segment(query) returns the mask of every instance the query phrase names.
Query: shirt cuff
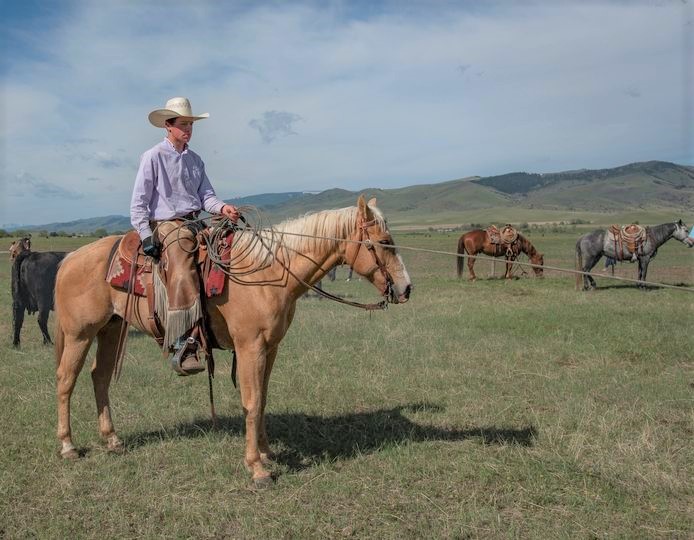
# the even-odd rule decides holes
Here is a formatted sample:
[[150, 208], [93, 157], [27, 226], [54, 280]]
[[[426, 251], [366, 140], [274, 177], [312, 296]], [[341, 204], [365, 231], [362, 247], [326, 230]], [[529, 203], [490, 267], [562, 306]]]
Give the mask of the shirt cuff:
[[145, 224], [138, 229], [138, 232], [141, 240], [143, 240], [147, 238], [148, 237], [153, 235], [153, 233], [151, 229], [148, 224]]

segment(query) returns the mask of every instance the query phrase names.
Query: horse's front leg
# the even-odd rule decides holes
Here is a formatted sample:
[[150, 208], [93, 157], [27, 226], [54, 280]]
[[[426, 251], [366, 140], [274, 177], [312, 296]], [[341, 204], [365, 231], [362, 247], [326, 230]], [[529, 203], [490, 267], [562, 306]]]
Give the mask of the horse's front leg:
[[266, 487], [272, 484], [272, 478], [270, 473], [265, 467], [261, 458], [259, 443], [261, 432], [264, 426], [263, 413], [263, 392], [268, 354], [265, 343], [260, 341], [247, 344], [236, 344], [238, 377], [242, 404], [245, 417], [246, 431], [246, 443], [244, 463], [251, 474], [256, 487]]
[[[638, 279], [642, 282], [646, 280], [647, 271], [650, 260], [648, 257], [638, 257], [638, 268], [639, 266], [638, 275]], [[644, 289], [648, 288], [644, 283], [639, 283], [639, 288]]]
[[512, 268], [515, 257], [506, 257], [506, 267], [505, 276], [504, 274], [505, 279], [511, 279], [512, 277]]

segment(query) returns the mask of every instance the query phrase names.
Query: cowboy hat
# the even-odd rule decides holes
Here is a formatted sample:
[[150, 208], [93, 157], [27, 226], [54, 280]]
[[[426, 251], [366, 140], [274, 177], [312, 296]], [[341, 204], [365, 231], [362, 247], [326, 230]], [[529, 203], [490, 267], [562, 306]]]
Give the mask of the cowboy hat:
[[165, 108], [152, 111], [148, 116], [150, 123], [156, 127], [164, 128], [166, 120], [177, 117], [182, 117], [189, 118], [194, 121], [210, 117], [208, 112], [200, 115], [193, 115], [190, 102], [187, 98], [181, 97], [175, 97], [170, 99], [166, 103]]

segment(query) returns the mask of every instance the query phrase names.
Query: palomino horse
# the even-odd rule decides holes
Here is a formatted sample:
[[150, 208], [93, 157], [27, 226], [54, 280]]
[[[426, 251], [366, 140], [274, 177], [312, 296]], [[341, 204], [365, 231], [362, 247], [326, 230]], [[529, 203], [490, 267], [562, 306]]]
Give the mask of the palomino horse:
[[[375, 206], [375, 198], [367, 204], [361, 196], [356, 207], [325, 211], [280, 224], [272, 233], [254, 233], [247, 230], [238, 234], [232, 249], [232, 260], [243, 259], [244, 270], [228, 280], [223, 295], [207, 300], [205, 307], [213, 335], [222, 349], [235, 349], [237, 356], [237, 373], [246, 427], [245, 463], [257, 486], [272, 484], [271, 474], [266, 466], [272, 455], [266, 431], [264, 414], [269, 379], [279, 346], [293, 319], [297, 299], [307, 291], [307, 284], [315, 283], [336, 265], [346, 263], [367, 279], [392, 303], [407, 302], [412, 287], [408, 273], [394, 245], [383, 215]], [[94, 337], [98, 342], [95, 360], [91, 372], [97, 405], [99, 430], [110, 451], [123, 451], [123, 444], [115, 432], [111, 417], [108, 392], [116, 357], [116, 344], [126, 303], [126, 293], [112, 288], [105, 280], [108, 258], [116, 237], [106, 237], [69, 254], [60, 267], [55, 290], [58, 423], [57, 435], [61, 443], [61, 456], [73, 460], [79, 456], [73, 444], [70, 423], [70, 397]], [[147, 300], [139, 297], [133, 310], [148, 313]], [[144, 333], [151, 332], [136, 320], [132, 323]], [[255, 271], [249, 272], [249, 264], [255, 264]]]
[[[580, 237], [576, 244], [576, 269], [588, 273], [598, 262], [603, 255], [618, 260], [631, 260], [633, 256], [626, 243], [616, 243], [606, 229], [600, 229]], [[688, 229], [681, 219], [677, 222], [667, 223], [650, 227], [645, 227], [646, 231], [645, 239], [635, 255], [638, 260], [638, 280], [645, 281], [650, 260], [656, 255], [658, 248], [672, 237], [688, 245], [687, 239]], [[595, 289], [596, 285], [595, 281], [590, 274], [576, 274], [576, 289], [580, 288], [582, 276], [584, 290]]]
[[[532, 267], [536, 276], [541, 277], [544, 271], [541, 267], [544, 263], [543, 254], [539, 253], [531, 243], [524, 236], [519, 233], [516, 240], [507, 248], [507, 244], [500, 244], [492, 243], [487, 232], [481, 229], [475, 229], [464, 234], [459, 238], [457, 254], [461, 255], [466, 254], [475, 256], [480, 253], [494, 257], [504, 256], [506, 260], [505, 278], [510, 280], [513, 263], [521, 252], [525, 253], [533, 265], [539, 265]], [[471, 282], [477, 279], [474, 270], [475, 258], [468, 258], [467, 265], [469, 269]], [[457, 272], [458, 278], [462, 278], [465, 262], [463, 257], [457, 257]]]

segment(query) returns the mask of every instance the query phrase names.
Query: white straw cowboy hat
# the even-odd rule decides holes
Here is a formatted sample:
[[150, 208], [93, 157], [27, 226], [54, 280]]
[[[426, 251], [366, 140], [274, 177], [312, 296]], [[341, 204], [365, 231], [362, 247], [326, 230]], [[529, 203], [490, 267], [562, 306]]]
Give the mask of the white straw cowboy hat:
[[164, 128], [166, 120], [177, 117], [182, 117], [189, 118], [194, 121], [207, 118], [209, 117], [209, 113], [204, 113], [200, 115], [193, 115], [190, 102], [186, 97], [175, 97], [170, 99], [166, 103], [165, 108], [152, 111], [148, 116], [150, 123], [156, 127]]

